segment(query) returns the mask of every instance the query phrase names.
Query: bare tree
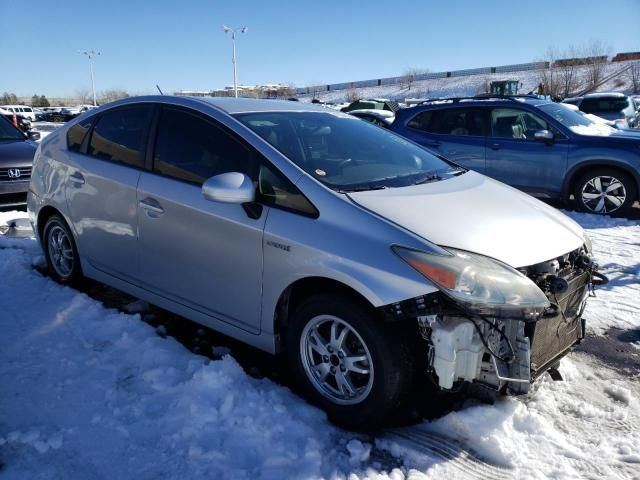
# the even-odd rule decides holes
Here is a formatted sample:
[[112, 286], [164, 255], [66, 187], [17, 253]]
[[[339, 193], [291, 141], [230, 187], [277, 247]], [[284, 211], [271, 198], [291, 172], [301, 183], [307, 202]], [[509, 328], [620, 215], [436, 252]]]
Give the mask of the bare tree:
[[580, 62], [581, 50], [573, 45], [564, 51], [563, 58], [556, 60], [554, 63], [556, 67], [559, 79], [559, 95], [563, 98], [569, 97], [579, 89], [582, 85], [582, 83], [579, 75], [580, 71]]
[[587, 86], [590, 88], [596, 88], [602, 80], [608, 56], [611, 49], [610, 47], [600, 40], [593, 40], [584, 47], [584, 55], [586, 60], [587, 70]]
[[558, 58], [558, 53], [554, 47], [549, 47], [544, 55], [543, 60], [549, 66], [540, 70], [539, 79], [539, 84], [538, 93], [548, 95], [555, 97], [559, 96], [560, 86], [559, 79], [559, 75], [555, 67], [555, 62]]
[[411, 90], [412, 85], [416, 81], [418, 76], [425, 73], [428, 73], [429, 70], [427, 69], [412, 67], [410, 67], [405, 69], [402, 76], [401, 75], [400, 84], [404, 86], [407, 90]]
[[92, 104], [93, 102], [93, 98], [91, 93], [88, 89], [84, 88], [80, 88], [76, 90], [76, 94], [75, 96], [79, 103], [82, 104]]
[[627, 76], [630, 82], [633, 93], [640, 93], [640, 61], [634, 61], [631, 65], [627, 71]]
[[99, 96], [99, 103], [102, 104], [108, 103], [116, 100], [129, 97], [128, 92], [118, 89], [110, 89], [102, 92]]
[[350, 103], [361, 99], [360, 93], [356, 88], [352, 87], [347, 90], [347, 91], [345, 95], [345, 100]]
[[550, 67], [540, 70], [540, 84], [542, 84], [544, 93], [556, 97], [566, 98], [577, 91], [582, 85], [580, 74], [580, 69], [585, 60], [579, 58], [581, 54], [580, 49], [574, 46], [571, 46], [565, 50], [559, 51], [552, 47], [548, 48], [543, 61], [547, 61]]

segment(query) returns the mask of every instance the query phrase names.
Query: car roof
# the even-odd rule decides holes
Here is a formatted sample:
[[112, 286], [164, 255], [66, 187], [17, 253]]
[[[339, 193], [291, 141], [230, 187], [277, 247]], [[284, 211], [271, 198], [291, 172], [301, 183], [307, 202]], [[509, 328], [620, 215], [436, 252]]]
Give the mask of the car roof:
[[528, 105], [537, 106], [554, 103], [548, 100], [531, 97], [497, 98], [495, 97], [482, 97], [478, 98], [472, 97], [467, 98], [441, 99], [435, 99], [421, 103], [412, 107], [409, 107], [403, 110], [430, 108], [440, 108], [477, 106], [509, 106]]
[[627, 96], [622, 93], [618, 92], [603, 92], [601, 93], [591, 93], [584, 96], [584, 98], [593, 98], [610, 97], [614, 97], [623, 98]]
[[283, 100], [219, 97], [202, 97], [170, 95], [151, 95], [145, 96], [129, 97], [99, 106], [98, 110], [101, 111], [123, 105], [128, 105], [145, 102], [173, 103], [184, 105], [192, 103], [208, 104], [231, 115], [240, 113], [259, 112], [305, 111], [326, 112], [335, 113], [335, 111], [323, 106], [307, 103]]

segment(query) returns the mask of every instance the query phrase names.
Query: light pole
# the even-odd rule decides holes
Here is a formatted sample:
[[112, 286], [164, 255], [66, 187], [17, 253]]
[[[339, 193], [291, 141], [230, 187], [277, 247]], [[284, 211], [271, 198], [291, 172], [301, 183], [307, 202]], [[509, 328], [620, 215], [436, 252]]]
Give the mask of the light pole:
[[247, 27], [232, 28], [232, 27], [223, 26], [223, 32], [227, 33], [231, 32], [232, 36], [233, 52], [233, 60], [232, 58], [233, 66], [234, 86], [235, 98], [239, 97], [238, 96], [237, 75], [236, 62], [237, 64], [236, 57], [236, 47], [235, 43], [236, 37], [236, 33], [246, 33], [248, 29]]
[[97, 107], [96, 96], [93, 65], [93, 57], [101, 54], [93, 50], [78, 50], [78, 53], [82, 54], [88, 57], [90, 65], [91, 79], [92, 85], [93, 105]]

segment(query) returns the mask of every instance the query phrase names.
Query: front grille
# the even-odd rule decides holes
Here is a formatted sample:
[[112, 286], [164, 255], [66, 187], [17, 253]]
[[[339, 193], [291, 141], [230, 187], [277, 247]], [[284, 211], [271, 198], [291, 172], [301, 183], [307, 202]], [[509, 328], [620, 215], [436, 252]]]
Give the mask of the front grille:
[[583, 297], [588, 287], [589, 273], [585, 271], [579, 273], [571, 272], [562, 277], [569, 283], [569, 288], [565, 293], [554, 296], [549, 294], [549, 300], [559, 305], [561, 312], [557, 312], [554, 316], [542, 318], [536, 322], [527, 324], [525, 331], [531, 342], [531, 373], [534, 378], [545, 372], [553, 363], [566, 354], [571, 347], [584, 337], [583, 325], [580, 316]]
[[9, 168], [0, 168], [0, 181], [21, 181], [30, 179], [31, 173], [31, 167], [11, 167]]

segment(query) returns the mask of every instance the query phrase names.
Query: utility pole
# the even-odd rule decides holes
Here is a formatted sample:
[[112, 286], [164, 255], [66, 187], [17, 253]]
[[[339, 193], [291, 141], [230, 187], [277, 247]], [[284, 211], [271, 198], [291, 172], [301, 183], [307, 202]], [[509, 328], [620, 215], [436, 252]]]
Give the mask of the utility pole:
[[93, 58], [101, 53], [93, 50], [78, 50], [78, 53], [82, 54], [88, 57], [90, 65], [91, 81], [92, 85], [93, 103], [94, 106], [97, 106], [94, 75], [93, 62]]
[[233, 55], [232, 59], [233, 65], [234, 90], [236, 99], [238, 96], [237, 73], [236, 45], [236, 33], [246, 33], [248, 29], [247, 27], [232, 28], [232, 27], [223, 26], [223, 32], [227, 33], [231, 32], [233, 49]]

